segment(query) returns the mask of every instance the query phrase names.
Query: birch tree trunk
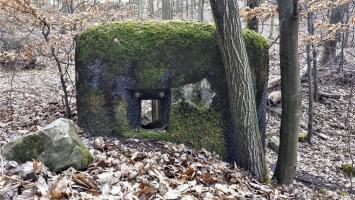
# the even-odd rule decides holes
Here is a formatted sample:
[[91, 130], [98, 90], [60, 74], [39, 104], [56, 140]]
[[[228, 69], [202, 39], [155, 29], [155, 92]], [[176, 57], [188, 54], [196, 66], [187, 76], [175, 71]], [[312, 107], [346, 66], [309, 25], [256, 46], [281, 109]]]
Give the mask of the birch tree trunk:
[[210, 0], [211, 6], [217, 29], [218, 42], [221, 52], [227, 78], [228, 96], [230, 104], [233, 125], [235, 131], [232, 136], [225, 136], [229, 138], [233, 138], [232, 145], [226, 147], [229, 154], [233, 153], [233, 155], [229, 155], [230, 161], [234, 162], [241, 167], [249, 171], [259, 179], [265, 181], [267, 180], [267, 170], [258, 124], [255, 99], [252, 83], [251, 72], [243, 38], [241, 32], [241, 25], [237, 0]]

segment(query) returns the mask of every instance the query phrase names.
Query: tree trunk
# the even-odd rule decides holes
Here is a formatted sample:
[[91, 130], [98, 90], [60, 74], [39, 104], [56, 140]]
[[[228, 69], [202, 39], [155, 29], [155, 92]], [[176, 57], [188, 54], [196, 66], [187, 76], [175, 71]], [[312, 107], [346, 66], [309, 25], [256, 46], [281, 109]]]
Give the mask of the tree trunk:
[[160, 6], [160, 2], [162, 1], [158, 0], [156, 2], [156, 9], [159, 10]]
[[[340, 36], [340, 34], [337, 34], [335, 39], [334, 40], [330, 40], [324, 43], [324, 50], [321, 62], [323, 64], [329, 63], [327, 62], [331, 61], [335, 61], [336, 59], [336, 54], [337, 40], [339, 40]], [[343, 21], [344, 13], [344, 7], [342, 6], [337, 6], [333, 4], [331, 9], [330, 20], [330, 24], [336, 24]]]
[[198, 10], [199, 20], [201, 23], [204, 19], [204, 4], [205, 0], [199, 0], [198, 5]]
[[[259, 21], [257, 17], [254, 17], [247, 22], [247, 26], [248, 28], [257, 32], [258, 32], [258, 27]], [[256, 7], [259, 7], [261, 3], [261, 0], [247, 0], [247, 3], [248, 7], [252, 9]]]
[[281, 80], [282, 104], [282, 113], [280, 133], [280, 145], [277, 163], [274, 176], [279, 184], [289, 184], [293, 182], [294, 177], [297, 164], [297, 159], [298, 137], [300, 122], [301, 101], [300, 78], [300, 70], [298, 52], [298, 37], [299, 19], [298, 0], [278, 0], [280, 28], [280, 58]]
[[227, 147], [227, 152], [234, 155], [229, 155], [230, 161], [235, 162], [241, 167], [248, 170], [258, 178], [266, 181], [268, 176], [264, 153], [261, 138], [259, 134], [259, 130], [256, 109], [255, 97], [254, 95], [250, 68], [243, 38], [241, 32], [241, 24], [239, 16], [239, 10], [237, 0], [210, 0], [211, 6], [217, 29], [218, 42], [221, 52], [227, 78], [228, 96], [231, 108], [232, 121], [234, 126], [234, 132], [232, 136], [225, 136], [233, 139], [233, 145]]
[[172, 19], [172, 7], [171, 0], [163, 0], [162, 3], [162, 19], [164, 20], [168, 20]]
[[[269, 39], [273, 39], [274, 38], [274, 34], [275, 20], [275, 16], [273, 13], [270, 19], [270, 26]], [[274, 4], [274, 0], [270, 0], [269, 2], [268, 0], [268, 4], [272, 5]]]
[[313, 134], [313, 104], [314, 100], [313, 93], [313, 86], [312, 65], [311, 46], [311, 44], [307, 44], [306, 51], [307, 49], [307, 62], [308, 80], [308, 121], [308, 130], [307, 134], [306, 139], [308, 142], [311, 142], [311, 138]]
[[142, 20], [143, 18], [144, 3], [144, 1], [143, 0], [139, 0], [138, 3], [138, 19]]
[[186, 18], [188, 18], [189, 14], [189, 0], [186, 0], [186, 6], [185, 4], [186, 10]]
[[[344, 50], [348, 45], [347, 46], [348, 40], [349, 30], [344, 30], [341, 34], [341, 48], [339, 58], [339, 70], [337, 70], [341, 73], [343, 73], [344, 69], [345, 57]], [[352, 15], [349, 11], [349, 4], [351, 3], [348, 3], [342, 6], [342, 8], [343, 12], [342, 24], [349, 24], [349, 20], [351, 19]]]
[[149, 0], [149, 13], [150, 17], [154, 17], [154, 0]]
[[317, 102], [318, 102], [319, 98], [319, 89], [318, 80], [317, 63], [317, 59], [318, 55], [317, 50], [315, 45], [313, 45], [313, 73], [314, 89], [314, 95], [313, 93], [314, 101]]
[[194, 9], [195, 5], [194, 7], [195, 1], [196, 0], [191, 0], [190, 7], [190, 16], [192, 20], [194, 17]]
[[344, 32], [342, 33], [341, 34], [341, 45], [340, 49], [339, 62], [339, 67], [338, 71], [341, 73], [343, 73], [344, 69], [344, 64], [345, 60], [344, 53], [344, 49], [346, 44], [346, 40], [344, 39], [346, 39], [345, 32]]
[[177, 2], [177, 6], [178, 10], [177, 8], [178, 13], [180, 13], [180, 17], [183, 21], [184, 17], [184, 0], [178, 0]]
[[274, 20], [275, 16], [273, 14], [271, 17], [270, 28], [269, 39], [273, 39], [274, 29]]
[[[313, 78], [314, 78], [313, 74], [312, 65], [312, 60], [317, 58], [313, 58], [311, 54], [312, 48], [311, 50], [312, 46], [309, 42], [306, 46], [307, 58], [307, 62], [308, 82], [308, 104], [309, 102], [308, 109], [308, 130], [306, 138], [306, 139], [310, 144], [313, 133], [313, 112], [314, 94], [313, 96], [314, 90], [314, 82]], [[308, 30], [309, 34], [313, 35], [314, 33], [314, 23], [313, 25], [314, 14], [310, 11], [307, 15], [307, 22]], [[314, 45], [313, 48], [315, 48]]]

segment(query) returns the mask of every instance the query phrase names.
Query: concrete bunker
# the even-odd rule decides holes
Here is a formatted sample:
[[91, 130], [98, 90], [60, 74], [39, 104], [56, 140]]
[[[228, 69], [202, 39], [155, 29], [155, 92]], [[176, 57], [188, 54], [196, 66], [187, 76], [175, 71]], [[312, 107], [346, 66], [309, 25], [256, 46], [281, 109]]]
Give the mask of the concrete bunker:
[[[130, 137], [144, 137], [188, 144], [196, 148], [204, 148], [218, 153], [223, 156], [228, 155], [227, 148], [233, 144], [233, 128], [231, 118], [225, 72], [216, 39], [215, 26], [211, 24], [190, 22], [138, 22], [128, 21], [101, 25], [90, 28], [79, 36], [76, 40], [76, 76], [78, 124], [93, 135], [110, 135]], [[260, 133], [265, 137], [266, 109], [266, 99], [268, 75], [268, 45], [266, 40], [258, 34], [249, 30], [244, 30], [243, 34], [251, 68], [260, 129]], [[142, 105], [143, 101], [151, 101], [152, 117], [149, 127], [142, 124]], [[164, 132], [152, 132], [146, 129], [160, 129], [164, 128]]]

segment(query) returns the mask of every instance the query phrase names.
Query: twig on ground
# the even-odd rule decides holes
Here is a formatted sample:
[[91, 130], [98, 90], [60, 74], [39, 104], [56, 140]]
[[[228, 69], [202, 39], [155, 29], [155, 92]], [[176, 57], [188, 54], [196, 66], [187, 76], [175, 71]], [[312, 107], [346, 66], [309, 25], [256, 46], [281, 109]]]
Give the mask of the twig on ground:
[[3, 175], [0, 177], [7, 179], [8, 179], [22, 183], [23, 183], [33, 186], [31, 185], [35, 185], [35, 182], [26, 181], [13, 177], [5, 175]]
[[0, 151], [0, 155], [1, 167], [1, 176], [5, 175], [4, 174], [4, 160]]

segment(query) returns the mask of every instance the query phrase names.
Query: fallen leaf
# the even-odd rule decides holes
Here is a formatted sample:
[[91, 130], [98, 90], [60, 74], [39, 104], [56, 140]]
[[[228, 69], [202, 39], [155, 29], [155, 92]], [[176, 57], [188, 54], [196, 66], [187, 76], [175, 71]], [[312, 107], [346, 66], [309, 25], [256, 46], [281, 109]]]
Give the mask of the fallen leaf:
[[203, 174], [202, 172], [201, 178], [202, 182], [204, 182], [206, 184], [212, 184], [216, 182], [217, 181], [213, 179], [209, 173], [205, 172]]
[[96, 184], [97, 185], [93, 179], [87, 176], [87, 174], [80, 172], [76, 172], [73, 176], [73, 178], [74, 182], [75, 182], [80, 185], [86, 187], [88, 189], [97, 189], [97, 188]]
[[39, 175], [41, 173], [42, 167], [42, 162], [38, 160], [33, 160], [33, 173], [34, 171], [35, 175]]

